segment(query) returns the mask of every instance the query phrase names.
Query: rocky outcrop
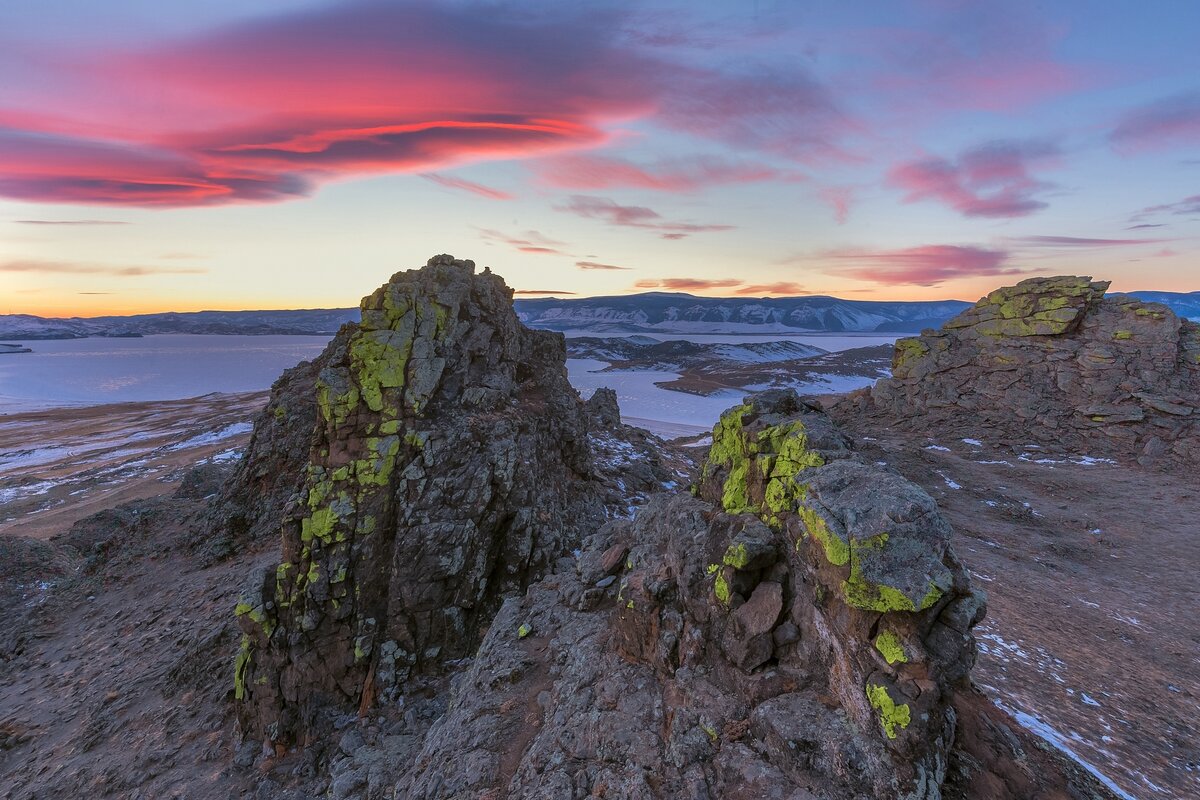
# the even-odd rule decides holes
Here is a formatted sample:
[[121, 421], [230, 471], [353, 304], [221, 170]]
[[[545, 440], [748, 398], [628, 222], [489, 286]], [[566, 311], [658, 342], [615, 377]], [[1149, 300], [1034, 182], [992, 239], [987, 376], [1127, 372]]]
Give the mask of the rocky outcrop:
[[[423, 269], [399, 273], [362, 303], [362, 324], [344, 329], [316, 363], [315, 406], [304, 441], [299, 490], [282, 514], [282, 562], [248, 589], [237, 609], [244, 632], [234, 683], [243, 727], [249, 735], [283, 743], [305, 738], [321, 708], [369, 706], [377, 695], [388, 695], [413, 675], [436, 671], [446, 662], [472, 655], [484, 628], [506, 595], [519, 592], [605, 520], [604, 506], [591, 473], [585, 407], [567, 381], [561, 335], [524, 329], [511, 309], [511, 289], [488, 271], [476, 275], [473, 263], [439, 255]], [[260, 418], [253, 450], [239, 473], [278, 483], [271, 471], [293, 459], [267, 440], [292, 447], [310, 412], [283, 404], [294, 393], [277, 384], [267, 420]], [[286, 429], [267, 437], [261, 428], [278, 423]], [[289, 414], [297, 414], [301, 425], [285, 426]], [[290, 374], [303, 384], [304, 369]]]
[[948, 548], [949, 529], [926, 493], [890, 472], [858, 462], [826, 417], [787, 391], [755, 397], [724, 414], [696, 498], [682, 493], [657, 496], [630, 521], [614, 522], [590, 539], [577, 560], [564, 560], [554, 574], [503, 606], [471, 667], [455, 683], [447, 711], [429, 730], [411, 769], [397, 779], [395, 795], [412, 798], [521, 797], [796, 798], [861, 796], [939, 798], [956, 729], [950, 691], [963, 686], [975, 654], [970, 630], [985, 608]]
[[[1109, 797], [1100, 786], [1044, 753], [969, 686], [967, 675], [975, 656], [971, 628], [983, 614], [983, 597], [973, 592], [947, 544], [949, 530], [926, 493], [886, 470], [858, 462], [828, 418], [788, 391], [753, 398], [723, 416], [699, 489], [700, 497], [660, 493], [631, 519], [614, 521], [586, 540], [577, 557], [561, 559], [553, 573], [503, 604], [473, 661], [453, 679], [447, 704], [423, 721], [424, 700], [389, 733], [334, 761], [331, 788], [353, 787], [354, 796], [412, 798], [786, 798], [790, 799]], [[967, 751], [955, 748], [965, 720]]]
[[1200, 453], [1200, 325], [1177, 317], [1168, 307], [1122, 295], [1105, 297], [1108, 282], [1094, 282], [1088, 277], [1034, 278], [994, 291], [937, 330], [897, 341], [891, 377], [841, 403], [838, 413], [849, 411], [878, 415], [900, 425], [936, 431], [944, 435], [986, 435], [1071, 449], [1078, 453], [1137, 458], [1143, 463], [1198, 462]]
[[[621, 425], [615, 394], [601, 390], [584, 404], [566, 381], [563, 338], [519, 325], [502, 280], [444, 255], [421, 270], [401, 273], [362, 303], [363, 322], [343, 330], [321, 358], [277, 384], [237, 478], [269, 481], [265, 499], [252, 504], [239, 487], [227, 487], [218, 524], [242, 508], [248, 532], [275, 513], [282, 515], [283, 560], [255, 580], [236, 609], [243, 633], [234, 682], [246, 765], [261, 751], [286, 759], [290, 744], [302, 745], [312, 782], [294, 790], [340, 798], [908, 798], [969, 797], [977, 777], [1013, 800], [1029, 785], [1022, 741], [970, 688], [975, 627], [986, 607], [950, 548], [951, 531], [929, 495], [894, 472], [861, 459], [829, 417], [790, 391], [763, 392], [724, 413], [689, 494], [681, 484], [687, 456]], [[274, 512], [287, 479], [274, 471], [298, 461], [290, 446], [310, 420], [295, 496]], [[963, 717], [988, 728], [969, 737], [970, 752], [955, 749]], [[311, 418], [288, 410], [305, 390], [317, 398]], [[1083, 786], [1058, 771], [1059, 785]]]

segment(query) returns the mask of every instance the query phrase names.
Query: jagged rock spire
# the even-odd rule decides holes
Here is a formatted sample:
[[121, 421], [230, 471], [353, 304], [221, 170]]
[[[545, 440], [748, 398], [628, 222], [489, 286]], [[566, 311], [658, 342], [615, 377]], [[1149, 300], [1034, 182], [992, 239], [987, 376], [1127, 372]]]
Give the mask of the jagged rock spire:
[[282, 522], [282, 562], [252, 587], [237, 609], [244, 632], [234, 684], [245, 732], [287, 742], [309, 728], [319, 708], [365, 705], [416, 673], [434, 671], [445, 661], [472, 654], [479, 634], [506, 594], [520, 591], [605, 517], [590, 475], [584, 406], [566, 379], [562, 335], [524, 329], [511, 308], [511, 291], [497, 275], [475, 273], [473, 263], [442, 255], [422, 269], [399, 273], [362, 302], [362, 324], [343, 329], [320, 360], [315, 390], [318, 412], [309, 435], [301, 489]]

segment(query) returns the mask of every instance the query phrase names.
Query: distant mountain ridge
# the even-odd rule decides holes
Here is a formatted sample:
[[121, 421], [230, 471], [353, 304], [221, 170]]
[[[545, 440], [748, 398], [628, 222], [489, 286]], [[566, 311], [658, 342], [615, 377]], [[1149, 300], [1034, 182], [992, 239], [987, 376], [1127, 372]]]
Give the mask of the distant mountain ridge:
[[656, 293], [562, 300], [550, 298], [519, 300], [514, 303], [519, 317], [526, 325], [553, 330], [576, 330], [617, 333], [780, 333], [813, 332], [915, 332], [928, 327], [936, 327], [972, 304], [962, 301], [855, 301], [826, 296], [810, 296], [779, 298], [711, 298], [679, 293]]
[[[914, 333], [926, 328], [935, 328], [973, 304], [957, 300], [921, 301], [863, 301], [824, 296], [772, 298], [710, 298], [681, 293], [653, 292], [629, 295], [570, 299], [544, 298], [514, 300], [514, 307], [523, 324], [535, 328], [603, 334], [668, 333], [785, 334], [807, 332]], [[50, 318], [22, 314], [0, 315], [0, 339], [16, 341], [167, 334], [254, 335], [333, 335], [343, 323], [359, 321], [358, 308], [328, 309], [174, 312], [121, 316]], [[1163, 303], [1181, 316], [1200, 320], [1200, 290], [1188, 293], [1139, 291], [1127, 293], [1145, 301]]]
[[359, 308], [341, 309], [172, 312], [126, 316], [108, 316], [89, 318], [47, 318], [30, 315], [0, 315], [0, 339], [22, 340], [71, 339], [93, 337], [133, 337], [158, 334], [265, 335], [333, 335], [343, 323], [359, 321]]

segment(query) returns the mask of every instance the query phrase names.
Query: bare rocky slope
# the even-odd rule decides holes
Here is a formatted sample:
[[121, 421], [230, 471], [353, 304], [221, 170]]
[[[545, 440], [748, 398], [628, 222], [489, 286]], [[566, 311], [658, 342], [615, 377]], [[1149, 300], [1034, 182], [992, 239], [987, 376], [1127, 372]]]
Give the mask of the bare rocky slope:
[[[73, 573], [61, 592], [30, 605], [27, 595], [0, 596], [15, 634], [0, 638], [8, 670], [0, 683], [0, 762], [6, 799], [76, 796], [313, 798], [913, 798], [1111, 798], [1095, 777], [1021, 728], [971, 683], [985, 599], [956, 555], [951, 528], [930, 494], [856, 447], [821, 409], [786, 390], [763, 393], [724, 413], [701, 464], [663, 441], [623, 426], [611, 391], [582, 402], [566, 381], [562, 336], [522, 328], [502, 280], [469, 262], [438, 255], [425, 268], [401, 273], [363, 301], [363, 323], [344, 328], [320, 359], [284, 374], [258, 418], [246, 456], [225, 484], [200, 474], [172, 497], [141, 501], [78, 523], [47, 552], [20, 541], [10, 562], [21, 572]], [[45, 696], [47, 680], [63, 694]]]

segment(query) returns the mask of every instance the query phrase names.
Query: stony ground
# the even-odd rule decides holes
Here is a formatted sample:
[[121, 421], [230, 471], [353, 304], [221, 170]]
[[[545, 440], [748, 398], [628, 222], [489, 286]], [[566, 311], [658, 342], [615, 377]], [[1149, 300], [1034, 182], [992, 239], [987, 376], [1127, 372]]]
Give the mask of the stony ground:
[[1018, 442], [998, 443], [984, 438], [938, 440], [874, 428], [855, 432], [862, 448], [930, 491], [957, 532], [955, 547], [989, 597], [988, 617], [977, 629], [981, 653], [974, 680], [1024, 723], [1092, 765], [1136, 799], [1200, 797], [1200, 745], [1195, 734], [1200, 704], [1200, 594], [1195, 577], [1200, 555], [1200, 487], [1193, 472], [1151, 472], [1137, 466], [1025, 446]]
[[[229, 656], [238, 641], [229, 598], [261, 557], [248, 552], [243, 559], [212, 565], [191, 537], [190, 515], [201, 511], [214, 484], [190, 483], [183, 498], [171, 498], [189, 468], [205, 462], [217, 481], [249, 437], [247, 421], [265, 398], [263, 394], [212, 396], [179, 402], [126, 404], [0, 416], [0, 770], [1, 798], [118, 797], [134, 798], [237, 797], [253, 782], [232, 764], [233, 721], [226, 695], [231, 691]], [[72, 531], [77, 520], [116, 506]]]
[[[1200, 752], [1194, 733], [1200, 702], [1200, 597], [1193, 572], [1200, 561], [1200, 491], [1193, 474], [1157, 472], [1025, 448], [1019, 443], [937, 441], [886, 430], [857, 431], [860, 447], [932, 492], [956, 530], [955, 548], [990, 595], [976, 680], [1026, 723], [1068, 748], [1135, 798], [1182, 798], [1200, 795]], [[0, 661], [0, 798], [50, 798], [67, 796], [250, 797], [263, 775], [234, 765], [227, 659], [237, 648], [229, 597], [259, 563], [278, 557], [272, 549], [214, 566], [193, 549], [179, 515], [204, 501], [165, 504], [127, 540], [90, 556], [47, 550], [9, 563], [45, 572], [46, 581], [27, 581], [0, 614], [0, 652], [18, 624], [32, 623], [18, 646]], [[52, 481], [70, 489], [0, 496], [1, 555], [28, 536], [43, 541], [103, 506], [172, 490], [184, 465], [237, 448], [244, 433], [204, 441], [201, 437], [243, 422], [262, 397], [224, 398], [180, 404], [141, 404], [0, 418], [0, 451], [11, 467], [0, 475], [0, 492]], [[310, 767], [293, 756], [263, 766], [280, 783]], [[13, 468], [11, 457], [40, 451], [60, 454], [37, 468]], [[96, 470], [145, 457], [145, 472], [130, 469], [122, 482]], [[16, 575], [0, 573], [0, 585], [15, 587]], [[190, 451], [165, 448], [200, 438]], [[141, 447], [142, 456], [119, 453]]]

